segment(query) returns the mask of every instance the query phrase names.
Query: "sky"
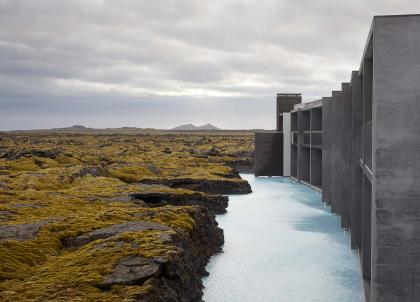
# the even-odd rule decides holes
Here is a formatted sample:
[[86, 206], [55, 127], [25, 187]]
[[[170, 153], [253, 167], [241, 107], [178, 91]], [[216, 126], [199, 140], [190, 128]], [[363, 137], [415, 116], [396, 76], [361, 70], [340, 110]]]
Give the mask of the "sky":
[[275, 125], [275, 95], [280, 92], [302, 93], [304, 101], [316, 100], [340, 88], [342, 82], [349, 82], [351, 71], [358, 69], [373, 15], [420, 13], [420, 0], [320, 0], [61, 0], [0, 0], [0, 130], [39, 129], [71, 126], [75, 124], [98, 128], [133, 126], [165, 129], [188, 123], [200, 125], [210, 123], [225, 129], [273, 129]]

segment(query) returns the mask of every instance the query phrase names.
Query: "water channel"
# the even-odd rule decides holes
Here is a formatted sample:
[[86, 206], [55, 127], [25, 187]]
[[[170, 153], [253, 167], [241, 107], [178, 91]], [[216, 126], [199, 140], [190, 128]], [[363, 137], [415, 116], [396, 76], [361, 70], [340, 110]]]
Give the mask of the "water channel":
[[206, 268], [211, 274], [203, 279], [205, 287], [203, 300], [207, 302], [309, 302], [363, 302], [362, 281], [358, 256], [356, 252], [350, 249], [349, 233], [340, 228], [340, 217], [330, 213], [330, 207], [321, 202], [321, 194], [304, 185], [296, 183], [288, 178], [257, 178], [249, 174], [240, 175], [252, 185], [253, 193], [246, 195], [232, 195], [229, 202], [228, 213], [216, 216], [220, 226], [224, 229], [225, 241], [222, 253], [213, 257]]

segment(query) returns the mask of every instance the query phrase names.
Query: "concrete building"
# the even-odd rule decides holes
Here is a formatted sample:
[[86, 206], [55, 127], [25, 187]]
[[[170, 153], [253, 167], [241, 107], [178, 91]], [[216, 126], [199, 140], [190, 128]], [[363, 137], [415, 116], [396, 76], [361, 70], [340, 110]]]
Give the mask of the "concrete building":
[[276, 131], [266, 131], [256, 133], [255, 144], [259, 148], [255, 148], [254, 165], [254, 172], [256, 176], [290, 176], [291, 148], [290, 150], [291, 138], [291, 134], [290, 130], [291, 122], [291, 115], [290, 111], [293, 110], [294, 106], [301, 103], [301, 94], [294, 94], [288, 93], [282, 94], [278, 93], [276, 101]]
[[[268, 134], [256, 133], [255, 175], [270, 175], [258, 168], [262, 162], [267, 168], [276, 161], [278, 165], [271, 175], [285, 176], [288, 170], [291, 177], [321, 191], [324, 202], [330, 204], [333, 212], [341, 215], [342, 227], [350, 229], [352, 248], [359, 250], [362, 273], [365, 283], [366, 300], [374, 302], [409, 302], [420, 301], [420, 15], [403, 15], [399, 16], [377, 16], [373, 20], [359, 69], [351, 73], [350, 82], [341, 84], [341, 91], [333, 91], [331, 95], [315, 102], [294, 105], [290, 110], [280, 111], [282, 98], [277, 97], [277, 131]], [[268, 135], [276, 139], [275, 149], [270, 150], [261, 136]], [[290, 165], [285, 159], [285, 149], [290, 149]], [[283, 117], [290, 113], [290, 121]], [[277, 157], [281, 156], [282, 168]], [[284, 100], [286, 108], [290, 104]], [[290, 135], [290, 143], [285, 138]], [[262, 160], [265, 154], [271, 155]]]

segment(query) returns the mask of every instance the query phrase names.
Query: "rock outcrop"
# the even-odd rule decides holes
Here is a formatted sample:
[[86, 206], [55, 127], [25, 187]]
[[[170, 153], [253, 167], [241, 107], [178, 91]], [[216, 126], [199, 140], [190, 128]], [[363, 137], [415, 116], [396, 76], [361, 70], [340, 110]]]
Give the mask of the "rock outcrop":
[[99, 239], [103, 239], [107, 238], [126, 232], [140, 232], [148, 230], [158, 230], [163, 231], [170, 230], [170, 228], [164, 225], [147, 221], [140, 221], [136, 222], [131, 222], [114, 225], [110, 226], [106, 228], [96, 230], [86, 234], [81, 235], [77, 237], [69, 237], [62, 241], [64, 246], [78, 247], [88, 243]]
[[194, 191], [198, 191], [210, 194], [220, 194], [224, 195], [233, 194], [246, 194], [252, 192], [251, 188], [248, 182], [244, 180], [237, 180], [233, 181], [221, 179], [203, 179], [181, 178], [174, 179], [146, 179], [141, 181], [141, 183], [152, 184], [160, 184], [168, 186], [174, 188], [181, 188], [190, 190]]
[[148, 205], [152, 207], [162, 206], [167, 204], [176, 205], [200, 205], [212, 210], [217, 214], [226, 213], [226, 209], [228, 205], [228, 197], [220, 195], [210, 195], [197, 193], [187, 194], [177, 194], [162, 192], [140, 192], [138, 193], [132, 193], [130, 194], [132, 198], [142, 200]]
[[[143, 284], [153, 285], [153, 290], [147, 293], [138, 296], [136, 301], [159, 302], [165, 301], [182, 302], [187, 301], [200, 302], [203, 293], [202, 276], [206, 274], [205, 267], [209, 259], [212, 255], [220, 250], [223, 243], [223, 231], [218, 227], [213, 215], [205, 208], [200, 207], [195, 211], [194, 218], [196, 224], [193, 230], [189, 235], [185, 233], [178, 233], [172, 237], [172, 241], [178, 248], [178, 252], [169, 259], [155, 259], [154, 262], [143, 262], [146, 267], [137, 270], [140, 278], [145, 275], [153, 275]], [[124, 270], [125, 268], [117, 266], [118, 270]]]
[[102, 281], [95, 286], [106, 292], [115, 286], [143, 285], [148, 289], [136, 296], [134, 301], [160, 302], [165, 301], [181, 302], [192, 301], [200, 301], [203, 293], [202, 276], [206, 275], [205, 266], [212, 255], [220, 251], [224, 241], [223, 232], [218, 226], [212, 211], [200, 206], [193, 206], [189, 212], [195, 222], [191, 231], [179, 228], [171, 228], [163, 224], [141, 221], [114, 225], [73, 238], [63, 240], [67, 247], [76, 248], [96, 240], [107, 239], [94, 247], [98, 248], [106, 248], [105, 242], [124, 243], [118, 241], [118, 235], [129, 233], [146, 232], [152, 230], [161, 231], [161, 238], [166, 247], [172, 247], [173, 252], [159, 256], [147, 257], [136, 255], [126, 256], [117, 261], [109, 274], [104, 275]]
[[249, 184], [240, 178], [236, 163], [250, 157], [247, 153], [253, 149], [253, 135], [249, 133], [199, 133], [189, 134], [172, 132], [138, 133], [132, 129], [120, 129], [123, 133], [106, 129], [98, 131], [75, 126], [70, 134], [65, 128], [41, 133], [37, 131], [1, 133], [0, 142], [0, 301], [112, 301], [173, 302], [202, 301], [202, 278], [209, 257], [219, 251], [223, 243], [223, 234], [215, 219], [215, 214], [225, 213], [229, 198], [222, 195], [252, 192]]
[[28, 240], [36, 238], [37, 235], [41, 227], [50, 222], [48, 221], [43, 221], [41, 222], [30, 223], [24, 224], [6, 225], [0, 226], [0, 241], [7, 240]]
[[160, 264], [156, 262], [152, 259], [141, 257], [127, 257], [129, 258], [122, 259], [114, 268], [112, 273], [104, 277], [104, 280], [97, 286], [103, 289], [108, 289], [115, 285], [124, 285], [143, 284], [147, 280], [153, 277], [158, 277], [160, 270]]

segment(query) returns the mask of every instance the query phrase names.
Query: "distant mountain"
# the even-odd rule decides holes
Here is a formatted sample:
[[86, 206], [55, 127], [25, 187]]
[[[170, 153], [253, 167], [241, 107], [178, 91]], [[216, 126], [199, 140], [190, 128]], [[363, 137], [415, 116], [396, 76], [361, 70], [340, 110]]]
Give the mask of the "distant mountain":
[[211, 124], [207, 124], [197, 127], [199, 131], [200, 130], [221, 130], [221, 129]]
[[[74, 130], [78, 129], [80, 130], [87, 129], [85, 126], [81, 125], [73, 125], [73, 126], [66, 128], [70, 130], [71, 129], [76, 129]], [[66, 129], [65, 127], [64, 129]]]
[[198, 131], [218, 130], [222, 130], [210, 124], [208, 124], [200, 126], [196, 126], [192, 124], [185, 124], [187, 125], [182, 125], [171, 129], [171, 130], [184, 131]]

